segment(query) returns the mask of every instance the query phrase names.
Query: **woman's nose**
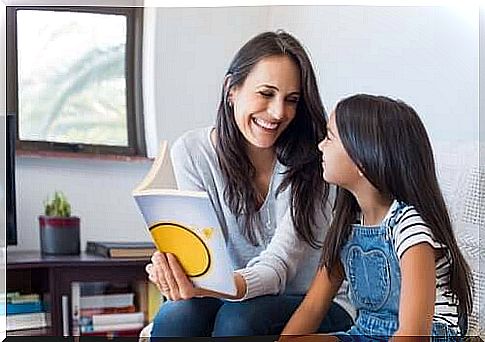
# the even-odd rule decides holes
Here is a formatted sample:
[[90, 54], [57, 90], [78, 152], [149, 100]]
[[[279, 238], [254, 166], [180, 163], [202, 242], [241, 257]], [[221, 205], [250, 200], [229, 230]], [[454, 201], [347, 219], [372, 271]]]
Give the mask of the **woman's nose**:
[[272, 118], [278, 120], [282, 120], [285, 116], [285, 105], [284, 100], [274, 99], [269, 105], [268, 111]]

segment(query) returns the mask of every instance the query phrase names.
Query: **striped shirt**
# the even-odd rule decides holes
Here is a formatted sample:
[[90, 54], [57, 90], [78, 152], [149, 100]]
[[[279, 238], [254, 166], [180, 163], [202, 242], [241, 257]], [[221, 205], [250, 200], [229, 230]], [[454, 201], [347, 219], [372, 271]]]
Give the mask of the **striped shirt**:
[[406, 251], [410, 248], [420, 243], [426, 242], [436, 249], [445, 249], [444, 256], [436, 261], [436, 291], [434, 321], [444, 323], [454, 328], [458, 329], [458, 305], [457, 301], [452, 299], [451, 293], [449, 288], [450, 274], [450, 254], [446, 246], [436, 240], [428, 224], [424, 222], [420, 215], [413, 206], [406, 206], [402, 208], [395, 199], [389, 211], [392, 218], [400, 206], [402, 210], [396, 218], [396, 223], [393, 229], [393, 237], [394, 247], [397, 255], [400, 261]]

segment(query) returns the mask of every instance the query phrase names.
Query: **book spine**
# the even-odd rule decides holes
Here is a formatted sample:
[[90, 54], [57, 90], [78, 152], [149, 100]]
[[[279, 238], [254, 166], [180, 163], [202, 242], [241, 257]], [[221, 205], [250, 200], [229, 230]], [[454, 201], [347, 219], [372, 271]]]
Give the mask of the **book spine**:
[[105, 337], [109, 339], [111, 339], [115, 337], [119, 337], [123, 336], [127, 337], [131, 336], [132, 337], [138, 337], [140, 333], [141, 329], [132, 329], [130, 330], [115, 331], [107, 332], [85, 332], [84, 331], [83, 336], [100, 336]]
[[69, 336], [69, 297], [66, 295], [62, 295], [61, 298], [62, 321], [62, 325], [63, 337], [65, 337]]
[[93, 315], [92, 320], [92, 325], [96, 327], [97, 326], [110, 325], [114, 325], [120, 322], [127, 323], [144, 323], [144, 312], [136, 312], [134, 313], [108, 314]]
[[134, 293], [125, 293], [123, 294], [112, 294], [104, 295], [86, 296], [80, 297], [80, 308], [83, 309], [92, 308], [106, 308], [111, 307], [116, 308], [129, 306], [134, 305]]
[[143, 313], [143, 319], [146, 319], [148, 316], [148, 283], [145, 281], [137, 281], [136, 284], [136, 299], [138, 310], [138, 311]]
[[98, 314], [104, 314], [125, 313], [132, 313], [136, 312], [136, 308], [134, 304], [130, 306], [115, 308], [109, 308], [111, 307], [105, 308], [93, 308], [81, 309], [80, 311], [80, 315], [81, 317], [92, 318], [93, 315]]
[[9, 331], [27, 329], [33, 329], [47, 327], [48, 325], [45, 311], [40, 313], [21, 314], [11, 315], [6, 316], [6, 330]]
[[164, 298], [160, 293], [160, 292], [157, 287], [153, 283], [149, 282], [148, 285], [148, 308], [147, 317], [148, 321], [152, 321], [157, 313], [160, 307], [164, 300]]
[[143, 328], [143, 323], [117, 323], [119, 324], [102, 325], [98, 326], [90, 325], [81, 326], [81, 331], [82, 333], [91, 332], [106, 332], [115, 331], [132, 330], [139, 329]]
[[6, 306], [7, 315], [13, 314], [32, 313], [42, 312], [43, 311], [42, 304], [39, 300], [38, 302], [20, 303], [17, 304], [7, 303]]
[[73, 336], [80, 336], [80, 320], [81, 298], [81, 291], [80, 286], [82, 285], [78, 282], [71, 282], [71, 301], [72, 333]]
[[93, 254], [95, 253], [95, 243], [91, 241], [88, 241], [86, 245], [86, 253]]

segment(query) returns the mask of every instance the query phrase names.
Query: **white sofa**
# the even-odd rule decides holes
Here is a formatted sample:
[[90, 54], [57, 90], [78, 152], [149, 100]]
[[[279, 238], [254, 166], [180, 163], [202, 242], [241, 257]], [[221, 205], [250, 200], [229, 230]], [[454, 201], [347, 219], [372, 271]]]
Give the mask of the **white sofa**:
[[468, 319], [469, 327], [467, 335], [485, 337], [485, 271], [484, 267], [485, 245], [481, 240], [485, 237], [485, 165], [479, 165], [479, 149], [484, 154], [484, 146], [479, 146], [477, 142], [436, 143], [434, 147], [439, 182], [449, 210], [458, 243], [472, 270], [474, 280], [473, 293], [474, 305], [472, 314]]
[[[485, 258], [484, 248], [485, 243], [481, 243], [480, 237], [485, 239], [485, 165], [479, 166], [479, 153], [478, 142], [454, 143], [437, 143], [433, 145], [437, 167], [438, 180], [447, 204], [458, 243], [472, 269], [474, 280], [474, 287], [473, 291], [474, 305], [472, 314], [468, 319], [469, 326], [467, 336], [479, 336], [485, 340], [485, 266], [483, 262]], [[149, 341], [152, 324], [148, 324], [140, 334], [140, 341]], [[485, 145], [479, 149], [485, 152]]]

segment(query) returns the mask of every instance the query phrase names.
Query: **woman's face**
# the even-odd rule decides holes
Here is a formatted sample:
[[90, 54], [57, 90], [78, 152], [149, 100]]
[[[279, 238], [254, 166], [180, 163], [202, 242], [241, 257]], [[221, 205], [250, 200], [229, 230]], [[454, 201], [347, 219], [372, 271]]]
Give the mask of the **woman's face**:
[[322, 154], [323, 177], [327, 182], [341, 186], [350, 190], [359, 178], [359, 170], [346, 151], [341, 141], [335, 120], [335, 112], [332, 112], [327, 125], [327, 137], [319, 143], [318, 147]]
[[258, 62], [253, 68], [242, 85], [232, 88], [229, 94], [229, 101], [233, 104], [236, 124], [247, 141], [255, 147], [264, 149], [272, 148], [278, 138], [295, 117], [297, 105], [300, 97], [300, 74], [298, 66], [287, 56], [274, 56], [265, 58]]

